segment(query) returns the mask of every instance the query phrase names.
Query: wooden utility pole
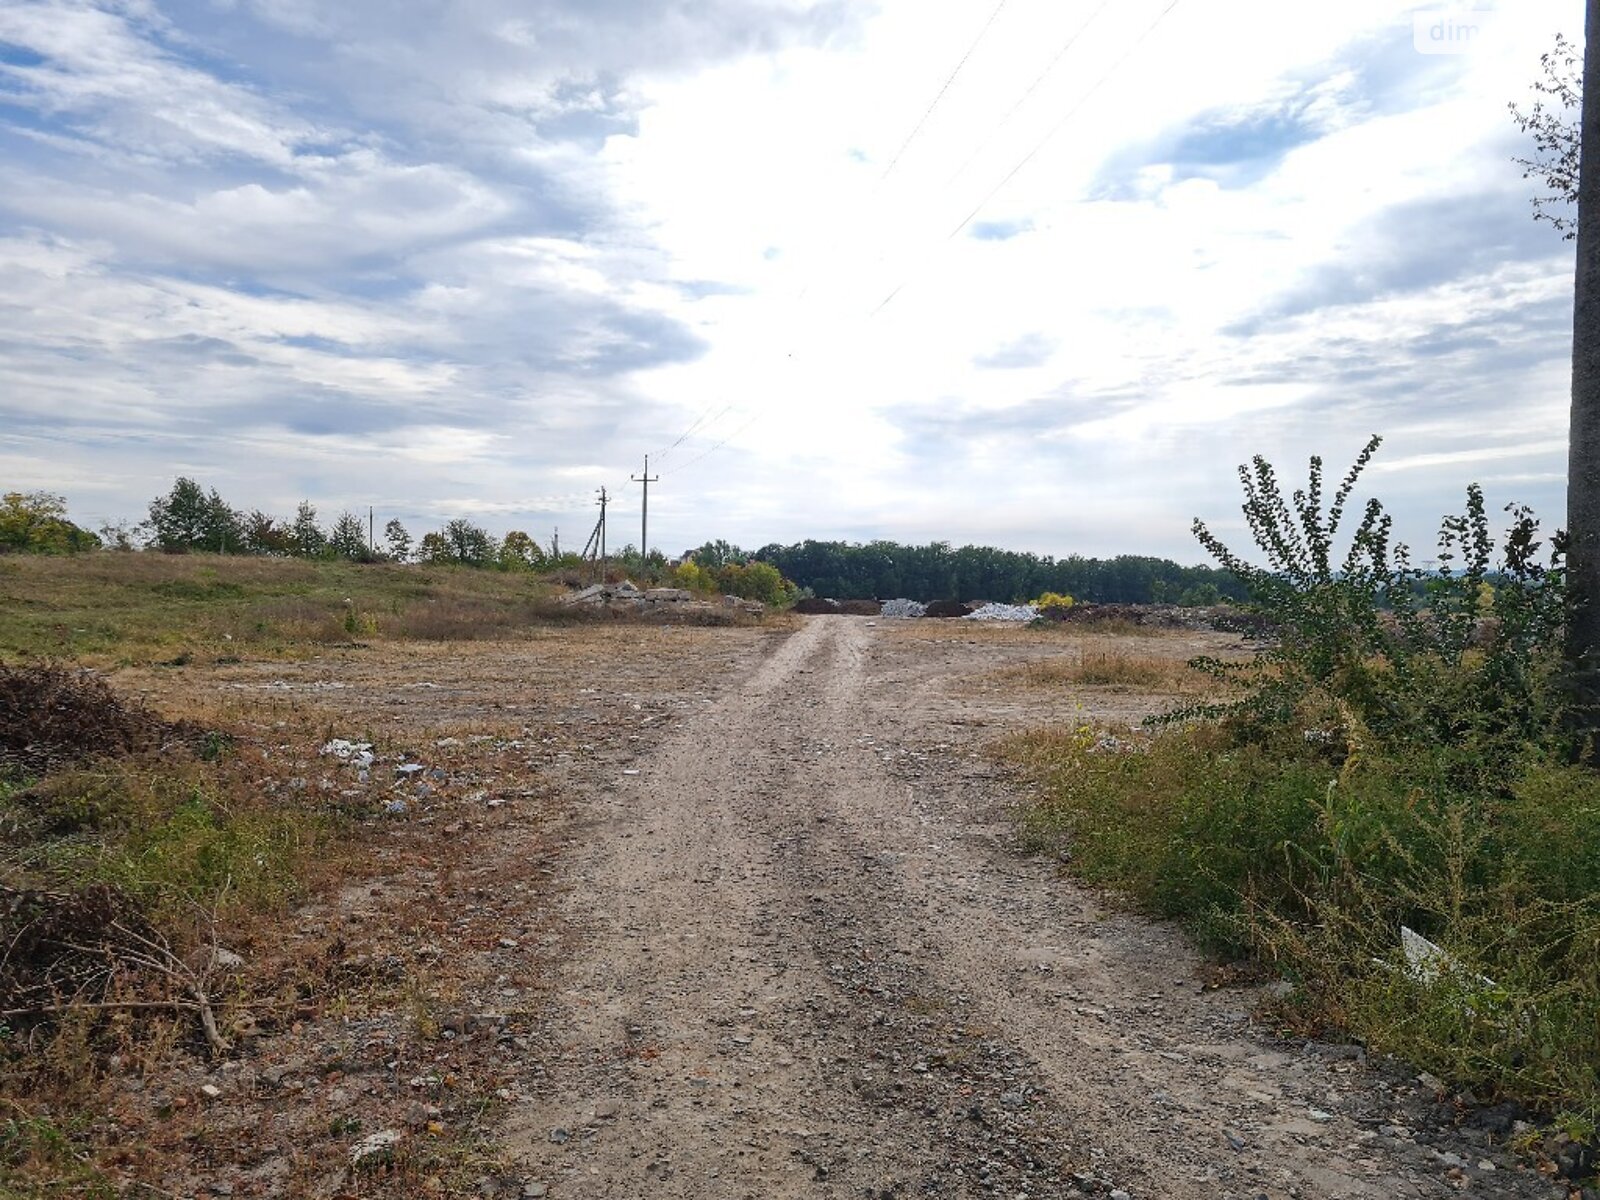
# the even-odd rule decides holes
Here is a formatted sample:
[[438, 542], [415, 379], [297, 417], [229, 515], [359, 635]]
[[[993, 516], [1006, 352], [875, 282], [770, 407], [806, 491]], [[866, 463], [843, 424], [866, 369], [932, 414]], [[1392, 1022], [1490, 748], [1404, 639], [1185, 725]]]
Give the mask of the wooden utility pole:
[[374, 510], [373, 506], [369, 505], [369, 553], [376, 556], [375, 527], [375, 523]]
[[1587, 0], [1580, 130], [1572, 384], [1569, 447], [1567, 528], [1568, 533], [1566, 658], [1574, 710], [1570, 719], [1583, 740], [1593, 739], [1600, 730], [1600, 0]]
[[600, 582], [604, 583], [606, 572], [606, 510], [609, 497], [606, 490], [603, 486], [599, 492], [599, 500], [600, 514], [598, 527], [599, 539], [600, 573]]
[[648, 455], [644, 456], [644, 472], [642, 476], [631, 476], [632, 481], [642, 483], [643, 487], [642, 519], [641, 532], [641, 560], [648, 557], [648, 491], [650, 483], [659, 481], [659, 475], [652, 479], [649, 474]]

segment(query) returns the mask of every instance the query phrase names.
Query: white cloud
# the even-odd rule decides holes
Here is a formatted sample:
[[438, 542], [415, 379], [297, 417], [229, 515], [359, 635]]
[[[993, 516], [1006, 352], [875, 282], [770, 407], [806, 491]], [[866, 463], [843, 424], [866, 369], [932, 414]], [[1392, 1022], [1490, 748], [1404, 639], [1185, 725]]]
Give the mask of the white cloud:
[[314, 493], [328, 510], [379, 501], [414, 517], [455, 512], [588, 525], [588, 492], [604, 483], [634, 504], [626, 476], [650, 450], [666, 475], [651, 520], [671, 548], [719, 535], [750, 543], [838, 535], [991, 541], [1053, 552], [1143, 550], [1188, 556], [1187, 518], [1233, 508], [1231, 465], [1258, 451], [1286, 460], [1353, 450], [1378, 428], [1404, 520], [1428, 529], [1474, 467], [1509, 462], [1497, 481], [1546, 506], [1559, 505], [1569, 251], [1529, 223], [1505, 101], [1521, 98], [1568, 6], [1529, 0], [1468, 56], [1427, 59], [1410, 51], [1412, 4], [1383, 0], [1309, 6], [1254, 0], [1180, 5], [1123, 59], [1166, 0], [1118, 2], [1081, 30], [1090, 6], [1011, 0], [936, 107], [928, 108], [989, 11], [888, 0], [871, 7], [800, 3], [526, 6], [495, 0], [467, 11], [268, 0], [199, 7], [24, 0], [0, 10], [0, 39], [33, 52], [0, 63], [12, 171], [0, 207], [0, 408], [29, 452], [0, 459], [11, 477], [130, 513], [178, 469], [202, 469], [239, 503], [277, 505]]

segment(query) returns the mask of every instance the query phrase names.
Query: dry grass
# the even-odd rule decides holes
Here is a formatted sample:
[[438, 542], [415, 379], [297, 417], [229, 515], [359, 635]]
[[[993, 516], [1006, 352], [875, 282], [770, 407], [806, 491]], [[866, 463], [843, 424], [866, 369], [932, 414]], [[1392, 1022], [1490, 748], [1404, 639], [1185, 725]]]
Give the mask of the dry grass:
[[[493, 1031], [460, 1032], [480, 997], [511, 985], [527, 997], [509, 1008], [505, 1036], [529, 1036], [551, 914], [547, 887], [559, 841], [545, 832], [572, 781], [608, 777], [693, 702], [745, 662], [753, 645], [799, 625], [787, 615], [733, 629], [650, 623], [555, 607], [537, 581], [490, 572], [109, 554], [71, 560], [0, 560], [0, 662], [50, 656], [119, 665], [110, 682], [125, 706], [231, 733], [216, 760], [187, 745], [172, 753], [112, 751], [83, 764], [73, 752], [0, 784], [0, 885], [60, 896], [107, 886], [187, 958], [215, 937], [246, 964], [214, 997], [217, 1021], [241, 1063], [294, 1067], [294, 1078], [346, 1076], [347, 1107], [331, 1114], [307, 1094], [243, 1089], [209, 1103], [196, 1090], [201, 1080], [220, 1077], [192, 1012], [146, 1009], [12, 1020], [0, 1043], [0, 1196], [115, 1196], [143, 1184], [154, 1194], [195, 1194], [202, 1179], [233, 1181], [268, 1161], [283, 1164], [282, 1195], [323, 1194], [329, 1164], [340, 1164], [355, 1138], [382, 1127], [407, 1129], [396, 1161], [350, 1182], [348, 1195], [476, 1195], [476, 1179], [497, 1170], [485, 1140], [508, 1063]], [[415, 1095], [366, 1084], [390, 1079], [395, 1059], [456, 1080], [436, 1095], [439, 1128], [406, 1124]], [[317, 751], [330, 736], [374, 742], [381, 757], [368, 782]], [[98, 994], [111, 1001], [161, 996], [162, 979], [118, 969]], [[443, 770], [424, 786], [395, 779], [402, 755]], [[507, 930], [522, 930], [522, 952], [500, 946]], [[55, 976], [85, 964], [40, 960]], [[397, 795], [408, 801], [401, 817], [383, 811]]]
[[1028, 687], [1049, 688], [1072, 686], [1102, 687], [1176, 694], [1190, 694], [1211, 689], [1215, 682], [1192, 670], [1183, 659], [1134, 654], [1117, 650], [1084, 650], [1073, 656], [1052, 658], [1021, 664], [1002, 673], [1007, 679]]
[[[525, 638], [542, 627], [588, 622], [625, 622], [635, 614], [564, 606], [565, 588], [526, 574], [421, 565], [327, 563], [241, 557], [105, 553], [70, 557], [0, 558], [0, 661], [49, 656], [98, 666], [303, 657], [343, 644], [378, 640], [501, 641]], [[711, 625], [748, 625], [756, 620], [739, 611], [696, 607], [684, 613], [651, 613], [648, 618]]]
[[1150, 625], [1141, 625], [1125, 620], [1110, 620], [1092, 623], [1036, 621], [1029, 623], [936, 618], [898, 619], [882, 619], [880, 626], [898, 639], [922, 642], [958, 641], [993, 645], [1069, 647], [1088, 641], [1095, 642], [1116, 639], [1134, 639], [1150, 644], [1169, 642], [1184, 644], [1192, 640], [1197, 631]]

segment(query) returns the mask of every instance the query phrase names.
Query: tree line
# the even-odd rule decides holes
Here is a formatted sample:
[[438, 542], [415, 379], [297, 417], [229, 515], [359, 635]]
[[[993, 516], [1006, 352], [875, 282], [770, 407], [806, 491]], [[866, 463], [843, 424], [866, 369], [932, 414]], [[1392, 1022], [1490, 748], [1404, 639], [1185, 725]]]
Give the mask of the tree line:
[[913, 546], [879, 540], [864, 544], [809, 540], [789, 546], [767, 545], [752, 556], [776, 566], [783, 575], [818, 595], [841, 599], [908, 598], [926, 602], [942, 599], [1022, 602], [1049, 592], [1068, 594], [1078, 600], [1101, 603], [1169, 603], [1199, 605], [1247, 599], [1245, 588], [1232, 573], [1208, 566], [1184, 566], [1167, 559], [1131, 554], [1102, 560], [1074, 555], [1062, 558], [970, 545], [955, 548], [945, 541]]
[[[719, 540], [685, 553], [686, 566], [676, 572], [659, 552], [644, 557], [631, 545], [614, 554], [612, 562], [636, 579], [745, 594], [771, 602], [781, 579], [819, 595], [843, 599], [890, 598], [1024, 601], [1052, 591], [1090, 602], [1207, 604], [1246, 598], [1242, 584], [1230, 573], [1206, 566], [1187, 567], [1163, 558], [1129, 555], [1106, 559], [1041, 556], [984, 546], [908, 545], [882, 540], [862, 544], [809, 540], [787, 546], [771, 544], [753, 553]], [[179, 477], [168, 492], [150, 501], [144, 522], [108, 524], [94, 534], [67, 521], [65, 499], [47, 492], [7, 494], [0, 506], [0, 551], [69, 553], [102, 547], [370, 562], [414, 562], [512, 570], [548, 570], [580, 564], [577, 556], [543, 546], [524, 531], [512, 530], [499, 539], [466, 518], [456, 518], [416, 539], [398, 519], [385, 522], [380, 534], [358, 515], [344, 510], [326, 524], [311, 501], [302, 501], [291, 518], [232, 507], [215, 488], [207, 490], [191, 477]], [[775, 568], [770, 580], [761, 563]]]
[[179, 477], [170, 492], [149, 502], [147, 520], [132, 530], [120, 531], [113, 544], [129, 547], [138, 540], [148, 548], [170, 553], [197, 551], [363, 562], [390, 561], [538, 570], [551, 564], [553, 555], [526, 533], [515, 529], [499, 539], [466, 518], [456, 518], [416, 540], [397, 518], [385, 522], [380, 540], [367, 521], [346, 509], [325, 527], [311, 501], [301, 501], [293, 517], [286, 520], [257, 509], [247, 511], [233, 507], [213, 488], [208, 492], [192, 478]]

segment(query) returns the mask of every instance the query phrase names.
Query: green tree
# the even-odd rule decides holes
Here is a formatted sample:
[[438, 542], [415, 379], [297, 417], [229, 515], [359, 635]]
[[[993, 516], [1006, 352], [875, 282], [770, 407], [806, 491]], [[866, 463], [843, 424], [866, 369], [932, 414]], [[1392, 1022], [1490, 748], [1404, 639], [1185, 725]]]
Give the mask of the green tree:
[[546, 560], [543, 549], [525, 532], [513, 529], [507, 533], [499, 545], [498, 564], [503, 570], [532, 570], [542, 568]]
[[250, 554], [285, 556], [294, 553], [293, 531], [273, 517], [259, 510], [254, 510], [243, 517], [243, 545]]
[[724, 593], [775, 606], [792, 599], [796, 592], [793, 584], [783, 578], [777, 568], [766, 562], [754, 561], [746, 564], [730, 563], [715, 574], [718, 585]]
[[352, 561], [370, 561], [371, 553], [366, 540], [367, 530], [360, 518], [346, 510], [341, 512], [329, 534], [327, 545], [334, 556]]
[[739, 547], [721, 539], [708, 542], [690, 553], [690, 557], [704, 568], [714, 572], [732, 563], [741, 564], [747, 561], [750, 556]]
[[435, 565], [446, 565], [456, 561], [451, 546], [440, 532], [427, 532], [422, 538], [418, 546], [417, 557], [420, 562]]
[[222, 553], [240, 553], [245, 549], [246, 541], [245, 517], [226, 502], [214, 487], [208, 494], [205, 500], [199, 542], [191, 548]]
[[389, 555], [394, 561], [405, 562], [409, 560], [412, 552], [412, 540], [409, 532], [397, 518], [388, 520], [385, 527], [384, 534]]
[[491, 565], [496, 558], [497, 544], [487, 531], [462, 517], [449, 521], [440, 532], [449, 552], [449, 560], [463, 565], [482, 567]]
[[290, 529], [290, 545], [294, 555], [307, 558], [322, 557], [327, 545], [327, 536], [317, 522], [317, 509], [308, 501], [303, 500], [297, 507], [296, 515]]
[[1550, 192], [1532, 199], [1535, 220], [1547, 221], [1569, 241], [1577, 237], [1577, 221], [1571, 210], [1578, 202], [1582, 99], [1581, 54], [1564, 35], [1557, 34], [1554, 49], [1541, 56], [1542, 78], [1532, 86], [1541, 96], [1526, 113], [1513, 102], [1509, 108], [1520, 130], [1532, 136], [1536, 157], [1512, 159], [1524, 169], [1524, 178], [1540, 177]]
[[94, 534], [79, 527], [67, 519], [65, 497], [42, 491], [6, 493], [0, 500], [0, 552], [73, 553], [100, 547], [101, 540]]
[[151, 544], [165, 552], [180, 553], [203, 546], [212, 518], [208, 496], [193, 478], [179, 476], [168, 494], [151, 500], [148, 510], [148, 526], [151, 532]]

